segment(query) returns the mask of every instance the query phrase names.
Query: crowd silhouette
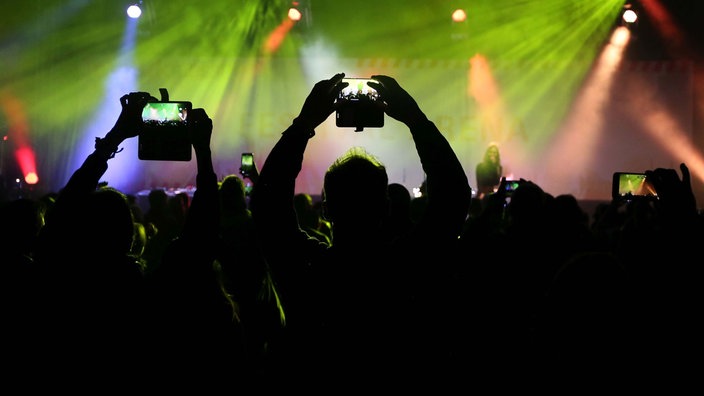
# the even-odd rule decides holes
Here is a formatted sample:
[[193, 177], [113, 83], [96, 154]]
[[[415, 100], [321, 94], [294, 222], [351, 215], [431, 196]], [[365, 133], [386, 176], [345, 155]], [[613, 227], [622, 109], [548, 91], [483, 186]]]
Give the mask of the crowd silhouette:
[[[337, 94], [347, 85], [341, 73], [315, 83], [296, 117], [281, 135], [259, 170], [217, 178], [211, 156], [212, 121], [204, 109], [194, 108], [189, 114], [189, 136], [195, 154], [196, 188], [193, 196], [170, 197], [160, 189], [150, 191], [147, 210], [141, 211], [133, 196], [99, 182], [123, 141], [140, 135], [142, 108], [156, 98], [145, 92], [132, 92], [120, 98], [122, 110], [115, 124], [61, 190], [38, 198], [5, 198], [0, 202], [4, 378], [31, 389], [96, 390], [96, 383], [115, 389], [181, 390], [190, 384], [206, 390], [306, 391], [315, 393], [431, 391], [437, 393], [532, 391], [566, 394], [612, 390], [633, 391], [699, 386], [698, 359], [701, 353], [701, 266], [696, 248], [704, 235], [704, 222], [693, 193], [688, 166], [644, 170], [657, 193], [658, 199], [613, 199], [586, 213], [572, 194], [551, 194], [532, 181], [521, 179], [515, 191], [506, 192], [504, 176], [498, 188], [477, 200], [458, 157], [447, 140], [412, 95], [390, 76], [374, 75], [370, 85], [380, 93], [386, 115], [409, 129], [425, 179], [418, 198], [389, 178], [384, 164], [365, 148], [353, 146], [327, 168], [319, 202], [294, 188], [308, 142], [316, 137], [316, 128], [335, 111]], [[247, 196], [245, 178], [254, 185]]]

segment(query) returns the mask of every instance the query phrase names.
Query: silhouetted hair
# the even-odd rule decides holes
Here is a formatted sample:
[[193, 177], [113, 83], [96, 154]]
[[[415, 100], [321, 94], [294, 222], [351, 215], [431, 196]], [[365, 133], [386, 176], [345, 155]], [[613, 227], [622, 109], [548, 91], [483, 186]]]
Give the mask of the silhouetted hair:
[[293, 202], [299, 224], [303, 227], [317, 228], [318, 219], [318, 215], [313, 206], [313, 199], [311, 195], [306, 193], [299, 193], [294, 195]]
[[388, 185], [388, 191], [389, 197], [394, 206], [393, 205], [393, 209], [404, 216], [409, 215], [410, 211], [411, 202], [412, 198], [409, 190], [403, 185], [399, 183], [392, 183]]
[[84, 209], [84, 220], [87, 228], [85, 229], [86, 247], [91, 250], [96, 249], [108, 254], [127, 254], [131, 251], [134, 238], [134, 220], [132, 212], [125, 194], [112, 187], [101, 187], [91, 194]]
[[223, 210], [241, 213], [247, 209], [247, 205], [244, 181], [236, 175], [232, 174], [224, 177], [219, 186], [219, 194], [221, 206]]
[[324, 178], [323, 195], [327, 214], [332, 216], [331, 221], [342, 216], [349, 218], [361, 215], [365, 218], [385, 216], [388, 206], [388, 177], [385, 166], [375, 157], [362, 148], [353, 147], [333, 162], [327, 171]]
[[498, 164], [501, 164], [501, 159], [500, 152], [498, 144], [494, 143], [490, 143], [487, 147], [484, 153], [482, 162], [487, 162], [487, 164], [490, 160], [490, 155], [489, 157], [490, 152], [495, 150], [496, 156], [496, 161], [494, 161]]
[[162, 189], [151, 189], [148, 195], [148, 202], [150, 207], [155, 208], [165, 208], [168, 204], [168, 194]]
[[0, 203], [0, 246], [7, 247], [15, 251], [26, 253], [30, 252], [35, 239], [44, 223], [44, 205], [39, 202], [29, 198], [19, 198], [11, 201]]

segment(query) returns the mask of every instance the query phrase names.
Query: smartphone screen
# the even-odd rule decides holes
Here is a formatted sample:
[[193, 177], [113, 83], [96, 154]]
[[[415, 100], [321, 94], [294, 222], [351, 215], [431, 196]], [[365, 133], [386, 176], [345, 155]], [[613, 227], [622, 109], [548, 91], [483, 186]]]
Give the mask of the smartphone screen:
[[384, 112], [380, 100], [380, 96], [377, 90], [368, 85], [368, 83], [375, 80], [367, 78], [343, 78], [342, 82], [347, 82], [348, 86], [342, 89], [339, 94], [337, 99], [336, 122], [336, 127], [354, 127], [358, 131], [362, 131], [364, 127], [368, 127], [379, 128], [384, 126]]
[[376, 80], [365, 78], [343, 78], [341, 82], [346, 82], [350, 84], [341, 90], [338, 97], [338, 100], [358, 101], [365, 100], [375, 101], [379, 99], [379, 93], [367, 83], [371, 81], [376, 82]]
[[643, 173], [616, 172], [613, 174], [612, 187], [612, 198], [617, 199], [650, 198], [657, 198], [657, 194], [654, 187], [647, 179], [646, 175]]
[[247, 167], [251, 167], [253, 164], [253, 154], [251, 153], [242, 153], [241, 158], [241, 164], [243, 168]]
[[241, 153], [241, 163], [240, 172], [243, 176], [248, 177], [251, 175], [254, 169], [254, 165], [253, 154], [249, 152]]
[[512, 194], [515, 189], [519, 186], [520, 182], [517, 180], [506, 180], [505, 187], [505, 191], [507, 195], [508, 195]]
[[161, 124], [186, 125], [187, 121], [188, 113], [191, 108], [190, 102], [148, 102], [145, 106], [142, 112], [142, 118], [145, 123], [150, 124]]

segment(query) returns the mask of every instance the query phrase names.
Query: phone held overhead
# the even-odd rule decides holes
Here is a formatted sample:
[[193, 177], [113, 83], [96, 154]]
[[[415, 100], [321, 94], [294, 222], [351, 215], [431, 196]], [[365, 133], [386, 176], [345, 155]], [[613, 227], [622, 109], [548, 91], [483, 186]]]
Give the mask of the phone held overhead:
[[612, 178], [612, 199], [630, 201], [636, 199], [657, 199], [658, 197], [657, 193], [653, 185], [647, 178], [645, 173], [623, 172], [614, 172]]
[[245, 177], [249, 177], [253, 173], [254, 169], [254, 162], [253, 153], [249, 152], [245, 152], [241, 154], [241, 159], [240, 174]]
[[349, 85], [341, 90], [336, 101], [336, 126], [343, 128], [353, 127], [356, 132], [361, 132], [365, 127], [370, 128], [380, 128], [384, 126], [384, 115], [382, 99], [377, 90], [368, 85], [368, 82], [379, 82], [369, 78], [344, 78], [341, 80]]
[[188, 134], [188, 117], [193, 105], [190, 101], [169, 101], [167, 89], [161, 88], [162, 100], [147, 103], [142, 112], [143, 126], [138, 138], [138, 159], [143, 160], [184, 161], [190, 161], [192, 157], [192, 146]]

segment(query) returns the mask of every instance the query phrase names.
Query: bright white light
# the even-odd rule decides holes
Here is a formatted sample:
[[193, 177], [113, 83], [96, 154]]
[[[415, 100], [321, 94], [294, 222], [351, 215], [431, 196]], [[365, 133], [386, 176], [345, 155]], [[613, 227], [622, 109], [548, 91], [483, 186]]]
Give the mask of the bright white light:
[[456, 9], [452, 14], [452, 20], [455, 22], [463, 22], [465, 21], [467, 16], [465, 11], [462, 9]]
[[39, 179], [38, 178], [37, 174], [34, 172], [29, 172], [29, 173], [25, 175], [24, 179], [26, 183], [31, 185], [36, 184], [37, 184]]
[[135, 19], [140, 17], [142, 12], [141, 8], [137, 5], [132, 5], [128, 7], [127, 11], [127, 15], [131, 18]]
[[636, 13], [632, 10], [626, 10], [623, 14], [622, 16], [623, 20], [627, 23], [635, 23], [635, 22], [637, 19], [638, 18]]
[[294, 21], [298, 21], [301, 19], [302, 15], [300, 11], [298, 9], [294, 8], [290, 8], [288, 12], [288, 16], [290, 20]]

